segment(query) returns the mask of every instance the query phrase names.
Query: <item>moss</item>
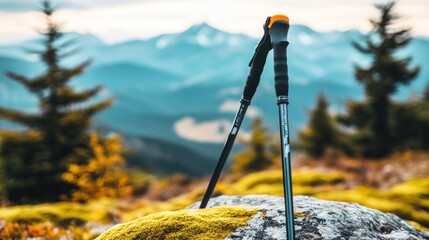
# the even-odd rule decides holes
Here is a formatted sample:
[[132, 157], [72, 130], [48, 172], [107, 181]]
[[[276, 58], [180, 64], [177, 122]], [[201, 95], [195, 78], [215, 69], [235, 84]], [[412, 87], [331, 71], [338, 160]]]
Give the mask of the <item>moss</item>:
[[[414, 221], [418, 223], [423, 227], [429, 228], [429, 178], [424, 178], [412, 179], [406, 182], [398, 184], [387, 190], [383, 190], [367, 187], [359, 187], [348, 190], [341, 189], [341, 185], [334, 184], [344, 182], [346, 179], [344, 174], [336, 172], [324, 173], [312, 170], [301, 170], [292, 172], [293, 178], [293, 191], [295, 195], [307, 195], [314, 196], [321, 199], [350, 202], [355, 202], [368, 207], [380, 210], [380, 211], [393, 213], [404, 219]], [[272, 170], [249, 174], [244, 177], [224, 190], [224, 194], [236, 195], [259, 194], [268, 194], [272, 195], [283, 196], [283, 182], [281, 170]]]
[[[320, 172], [312, 171], [297, 171], [293, 173], [293, 191], [295, 195], [309, 195], [322, 199], [349, 202], [355, 202], [368, 207], [380, 210], [380, 211], [393, 213], [404, 219], [414, 221], [418, 223], [423, 227], [429, 228], [429, 178], [413, 179], [403, 183], [398, 184], [387, 190], [383, 190], [367, 187], [359, 187], [348, 190], [341, 189], [341, 185], [332, 185], [333, 183], [342, 182], [346, 178], [343, 174], [334, 172], [325, 174]], [[222, 187], [220, 193], [232, 195], [265, 194], [283, 196], [283, 182], [281, 170], [272, 170], [249, 174], [242, 178], [238, 181], [226, 187]], [[156, 212], [162, 211], [183, 209], [183, 208], [202, 198], [197, 194], [195, 189], [195, 192], [172, 200], [167, 202], [149, 203], [136, 210], [125, 213], [124, 220], [132, 220], [139, 217]]]
[[[250, 190], [254, 190], [256, 187], [261, 186], [268, 186], [275, 187], [282, 186], [282, 175], [281, 171], [280, 171], [274, 170], [276, 171], [266, 171], [249, 174], [242, 178], [237, 182], [233, 184], [232, 189], [233, 192], [236, 192], [240, 194], [248, 194], [249, 189]], [[255, 191], [256, 192], [251, 191], [255, 194], [256, 194], [260, 193]]]
[[84, 204], [65, 202], [44, 204], [32, 205], [25, 205], [9, 207], [0, 209], [0, 218], [4, 219], [8, 222], [52, 222], [57, 224], [66, 225], [72, 222], [78, 224], [90, 221], [109, 222], [107, 210], [116, 201], [108, 199], [104, 199], [94, 202]]
[[429, 206], [426, 197], [429, 191], [428, 183], [429, 179], [416, 179], [403, 183], [399, 184], [387, 190], [382, 190], [366, 187], [361, 187], [345, 191], [334, 191], [317, 194], [315, 196], [322, 199], [351, 202], [355, 202], [368, 207], [380, 210], [380, 211], [393, 213], [404, 219], [417, 222], [425, 227], [429, 227]]
[[424, 210], [429, 211], [429, 178], [425, 179], [413, 179], [409, 181], [396, 185], [384, 193], [388, 198], [410, 203], [419, 207]]
[[428, 232], [429, 234], [429, 228], [424, 227], [420, 224], [414, 221], [406, 221], [409, 223], [415, 228], [421, 231]]
[[344, 174], [339, 172], [331, 172], [327, 173], [311, 170], [302, 170], [292, 173], [292, 180], [294, 184], [298, 185], [313, 186], [317, 186], [329, 184], [334, 184], [342, 182], [346, 180]]
[[245, 226], [250, 217], [257, 213], [257, 210], [251, 210], [241, 207], [218, 207], [214, 208], [193, 210], [185, 210], [173, 212], [165, 212], [154, 214], [135, 220], [131, 222], [119, 225], [99, 236], [97, 240], [121, 240], [144, 239], [222, 239], [234, 232], [239, 227]]
[[130, 221], [144, 216], [158, 212], [167, 211], [174, 211], [181, 210], [190, 205], [196, 202], [199, 199], [195, 199], [191, 196], [186, 195], [178, 197], [166, 202], [150, 202], [150, 201], [143, 203], [141, 207], [122, 213], [122, 219], [125, 221]]
[[[226, 194], [244, 195], [251, 194], [266, 194], [282, 196], [283, 194], [283, 178], [281, 170], [272, 170], [270, 171], [266, 171], [249, 174], [241, 179], [225, 190]], [[300, 171], [293, 172], [292, 176], [293, 188], [294, 194], [313, 195], [321, 191], [327, 191], [326, 186], [332, 189], [332, 185], [346, 180], [344, 174], [337, 172], [326, 173], [310, 170], [302, 170]]]

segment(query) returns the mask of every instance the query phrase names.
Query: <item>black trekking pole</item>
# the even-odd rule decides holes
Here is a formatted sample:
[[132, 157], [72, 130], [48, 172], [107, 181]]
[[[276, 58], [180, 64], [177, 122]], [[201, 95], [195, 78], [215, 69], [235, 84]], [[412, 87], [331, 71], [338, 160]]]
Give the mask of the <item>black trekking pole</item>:
[[275, 79], [275, 89], [277, 97], [277, 102], [279, 110], [279, 115], [281, 144], [282, 166], [285, 207], [286, 223], [286, 234], [288, 240], [294, 240], [295, 238], [294, 218], [293, 205], [293, 198], [291, 174], [290, 146], [289, 139], [288, 107], [289, 100], [288, 97], [288, 69], [286, 52], [288, 44], [287, 35], [289, 28], [289, 20], [286, 16], [280, 15], [271, 17], [269, 25], [269, 33], [273, 48]]
[[242, 97], [240, 101], [241, 105], [236, 114], [233, 124], [218, 161], [214, 172], [212, 176], [200, 206], [200, 208], [205, 208], [212, 194], [221, 174], [223, 168], [225, 164], [235, 140], [248, 107], [249, 106], [258, 86], [260, 79], [266, 60], [268, 54], [272, 47], [271, 41], [268, 32], [269, 19], [268, 17], [263, 27], [264, 29], [264, 35], [255, 50], [255, 52], [249, 64], [251, 68], [245, 84]]
[[290, 147], [289, 134], [288, 111], [288, 105], [289, 101], [288, 96], [288, 70], [286, 50], [288, 45], [287, 36], [289, 28], [289, 18], [283, 15], [277, 15], [268, 17], [264, 25], [264, 35], [257, 47], [254, 55], [249, 65], [251, 69], [246, 82], [241, 101], [241, 105], [236, 115], [233, 126], [224, 147], [203, 199], [199, 208], [205, 208], [213, 192], [237, 135], [246, 111], [249, 105], [259, 83], [263, 68], [265, 64], [267, 55], [270, 50], [274, 49], [275, 88], [279, 110], [279, 115], [281, 142], [282, 168], [284, 193], [287, 240], [295, 240], [292, 181], [291, 176]]

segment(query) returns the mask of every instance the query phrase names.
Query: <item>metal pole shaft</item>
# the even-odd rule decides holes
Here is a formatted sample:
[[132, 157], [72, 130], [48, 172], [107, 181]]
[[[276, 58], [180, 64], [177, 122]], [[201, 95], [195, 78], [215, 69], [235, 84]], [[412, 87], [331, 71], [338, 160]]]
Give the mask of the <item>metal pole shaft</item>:
[[223, 168], [225, 164], [231, 150], [244, 117], [247, 109], [250, 103], [242, 99], [242, 102], [239, 109], [236, 114], [233, 125], [231, 129], [220, 156], [214, 172], [212, 176], [200, 206], [200, 209], [206, 207], [209, 200], [213, 192], [221, 174]]
[[289, 134], [288, 111], [288, 97], [284, 96], [279, 96], [278, 98], [279, 116], [281, 139], [282, 170], [283, 176], [283, 181], [285, 206], [286, 228], [286, 234], [288, 240], [294, 240], [295, 238], [294, 218], [293, 205], [293, 200], [292, 181], [291, 170], [290, 149]]

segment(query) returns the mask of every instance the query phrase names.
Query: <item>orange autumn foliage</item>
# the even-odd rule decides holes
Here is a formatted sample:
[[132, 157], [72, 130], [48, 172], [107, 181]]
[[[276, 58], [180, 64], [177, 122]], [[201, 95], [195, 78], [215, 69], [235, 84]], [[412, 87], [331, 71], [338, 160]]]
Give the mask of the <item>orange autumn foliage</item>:
[[90, 142], [91, 150], [89, 154], [84, 152], [80, 153], [91, 157], [85, 164], [69, 164], [67, 171], [62, 176], [63, 180], [76, 186], [78, 189], [72, 192], [71, 200], [85, 202], [93, 199], [97, 199], [105, 197], [114, 198], [130, 196], [133, 190], [129, 183], [129, 178], [124, 171], [124, 158], [121, 156], [122, 146], [121, 140], [119, 136], [112, 136], [100, 141], [99, 137], [94, 131], [90, 135]]

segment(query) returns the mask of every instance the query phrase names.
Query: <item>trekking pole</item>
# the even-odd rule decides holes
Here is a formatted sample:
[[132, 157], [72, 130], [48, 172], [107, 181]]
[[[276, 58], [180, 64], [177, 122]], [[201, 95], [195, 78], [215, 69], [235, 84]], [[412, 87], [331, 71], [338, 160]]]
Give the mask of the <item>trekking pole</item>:
[[223, 168], [225, 164], [235, 140], [248, 107], [249, 106], [258, 86], [268, 53], [272, 48], [271, 41], [268, 32], [269, 17], [263, 26], [264, 30], [264, 35], [255, 50], [255, 52], [249, 64], [250, 72], [247, 78], [240, 103], [241, 104], [236, 114], [233, 124], [226, 142], [225, 143], [214, 172], [212, 176], [200, 206], [200, 208], [205, 208], [212, 194], [221, 174]]
[[289, 136], [288, 109], [288, 105], [289, 101], [288, 96], [288, 69], [286, 52], [288, 44], [287, 35], [289, 28], [289, 18], [283, 15], [276, 15], [271, 17], [269, 25], [269, 33], [273, 48], [275, 79], [275, 89], [277, 97], [277, 102], [279, 110], [280, 133], [281, 137], [281, 144], [282, 166], [283, 180], [286, 221], [286, 234], [288, 240], [294, 240], [295, 238], [294, 218], [293, 205], [293, 198], [291, 174], [290, 149]]

